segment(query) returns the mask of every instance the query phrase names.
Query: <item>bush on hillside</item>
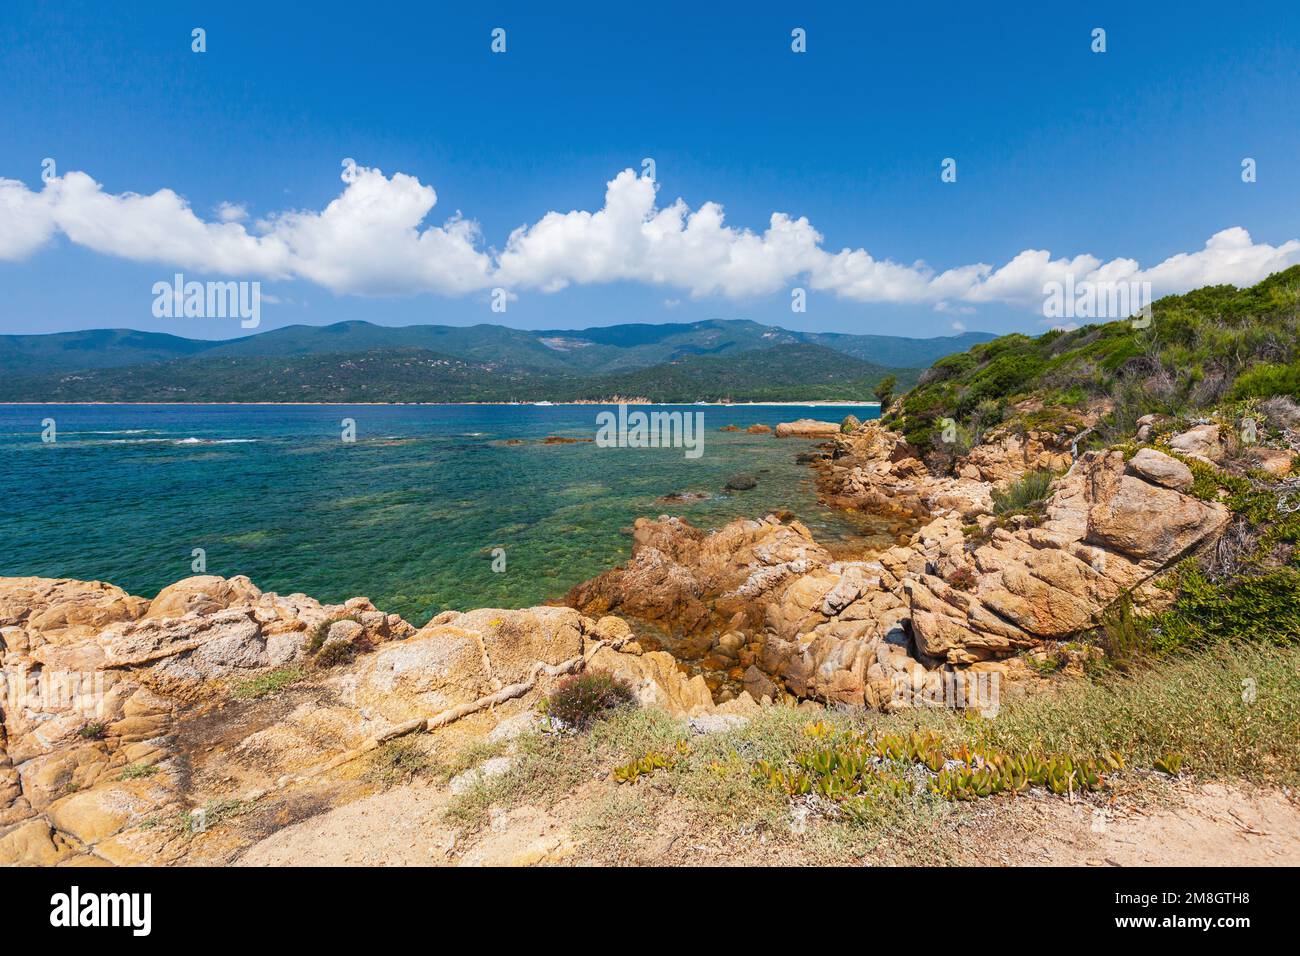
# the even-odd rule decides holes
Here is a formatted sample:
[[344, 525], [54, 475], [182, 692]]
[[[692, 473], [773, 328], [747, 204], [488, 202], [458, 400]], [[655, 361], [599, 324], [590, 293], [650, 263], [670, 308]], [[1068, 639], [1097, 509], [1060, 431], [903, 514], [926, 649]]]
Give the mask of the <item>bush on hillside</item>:
[[631, 703], [634, 698], [632, 688], [625, 682], [607, 673], [592, 671], [562, 679], [543, 703], [546, 715], [557, 719], [568, 726], [581, 730], [607, 711]]
[[1285, 396], [1300, 399], [1300, 266], [1294, 266], [1244, 290], [1223, 284], [1155, 301], [1152, 320], [1147, 326], [1124, 320], [1047, 333], [1035, 338], [1020, 334], [1004, 336], [937, 361], [886, 418], [885, 424], [898, 430], [925, 455], [933, 451], [939, 463], [946, 459], [942, 423], [949, 419], [977, 434], [990, 426], [988, 411], [997, 406], [1010, 420], [1017, 416], [1012, 406], [1032, 396], [1042, 407], [1083, 408], [1102, 398], [1112, 400], [1114, 422], [1103, 420], [1098, 430], [1107, 437], [1128, 427], [1138, 416], [1151, 413], [1189, 417], [1209, 410], [1222, 401]]
[[994, 513], [1000, 516], [1019, 513], [1026, 513], [1037, 509], [1049, 497], [1055, 476], [1053, 472], [1045, 470], [1027, 472], [1019, 479], [1010, 483], [1005, 489], [993, 489], [992, 496]]

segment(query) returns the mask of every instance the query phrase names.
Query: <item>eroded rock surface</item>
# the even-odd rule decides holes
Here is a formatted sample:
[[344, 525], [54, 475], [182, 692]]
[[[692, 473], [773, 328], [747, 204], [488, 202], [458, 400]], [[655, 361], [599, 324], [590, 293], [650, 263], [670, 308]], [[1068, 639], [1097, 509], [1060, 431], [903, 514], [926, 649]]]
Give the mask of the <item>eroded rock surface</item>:
[[226, 828], [206, 829], [228, 815], [279, 806], [274, 819], [337, 799], [349, 788], [348, 765], [392, 736], [415, 731], [481, 737], [532, 710], [558, 679], [594, 666], [628, 679], [639, 700], [687, 717], [718, 713], [707, 686], [686, 676], [668, 654], [642, 652], [625, 621], [613, 616], [594, 618], [564, 607], [442, 613], [420, 630], [360, 597], [332, 606], [302, 595], [265, 594], [247, 579], [205, 575], [176, 582], [151, 602], [99, 582], [0, 577], [0, 629], [4, 683], [0, 697], [0, 864], [83, 865], [224, 861], [239, 849]]
[[990, 485], [977, 477], [934, 477], [920, 459], [919, 452], [896, 433], [870, 421], [849, 434], [836, 434], [828, 445], [829, 455], [812, 463], [819, 473], [819, 485], [828, 502], [838, 507], [865, 511], [880, 515], [895, 515], [915, 523], [939, 511], [955, 510], [966, 515], [985, 513], [991, 508]]
[[[1187, 495], [1192, 476], [1185, 464], [1149, 448], [1126, 462], [1120, 451], [1084, 453], [1056, 483], [1041, 520], [1004, 528], [992, 518], [988, 480], [931, 477], [899, 437], [873, 424], [835, 442], [837, 454], [824, 472], [833, 495], [871, 507], [911, 508], [929, 519], [907, 542], [856, 561], [834, 561], [796, 521], [735, 521], [708, 535], [676, 517], [637, 521], [629, 564], [574, 588], [567, 602], [591, 614], [614, 610], [688, 634], [718, 629], [712, 653], [734, 655], [739, 676], [752, 697], [803, 698], [892, 709], [953, 702], [953, 686], [980, 673], [1007, 675], [1011, 656], [1049, 640], [1062, 640], [1095, 627], [1106, 609], [1124, 593], [1139, 592], [1158, 573], [1215, 539], [1231, 517], [1226, 507]], [[1022, 444], [1000, 459], [991, 451], [970, 460], [1016, 462], [1021, 471], [1043, 465], [1039, 452], [1025, 457]]]

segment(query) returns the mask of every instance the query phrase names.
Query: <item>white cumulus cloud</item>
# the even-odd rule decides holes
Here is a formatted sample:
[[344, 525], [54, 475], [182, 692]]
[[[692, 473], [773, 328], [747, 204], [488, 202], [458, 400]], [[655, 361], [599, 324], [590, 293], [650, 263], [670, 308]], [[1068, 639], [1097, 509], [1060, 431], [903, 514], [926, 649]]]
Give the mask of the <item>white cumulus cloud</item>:
[[49, 209], [49, 197], [44, 193], [32, 193], [23, 182], [0, 178], [0, 260], [21, 260], [50, 240], [55, 231], [55, 225]]
[[762, 232], [726, 223], [722, 205], [708, 201], [693, 210], [680, 198], [660, 207], [658, 184], [627, 169], [608, 181], [601, 209], [549, 213], [512, 231], [499, 253], [486, 246], [478, 224], [457, 214], [438, 224], [427, 223], [438, 201], [435, 189], [410, 175], [350, 166], [341, 193], [321, 210], [282, 210], [251, 221], [244, 204], [220, 203], [210, 221], [198, 216], [183, 197], [167, 187], [150, 194], [108, 193], [85, 172], [70, 172], [33, 191], [20, 181], [0, 178], [0, 260], [24, 260], [57, 236], [102, 254], [225, 276], [306, 280], [338, 293], [369, 295], [469, 294], [497, 287], [511, 291], [553, 292], [570, 285], [629, 281], [667, 287], [697, 298], [718, 295], [737, 300], [774, 294], [798, 285], [863, 303], [923, 304], [953, 315], [968, 315], [981, 303], [1003, 303], [1038, 310], [1048, 282], [1082, 281], [1149, 282], [1156, 297], [1218, 282], [1246, 286], [1300, 261], [1300, 239], [1274, 246], [1255, 242], [1243, 227], [1229, 227], [1213, 235], [1202, 247], [1145, 267], [1130, 257], [1104, 260], [1087, 253], [1053, 257], [1048, 250], [1026, 249], [999, 266], [978, 262], [937, 271], [924, 262], [900, 263], [856, 247], [830, 251], [809, 219], [774, 211]]

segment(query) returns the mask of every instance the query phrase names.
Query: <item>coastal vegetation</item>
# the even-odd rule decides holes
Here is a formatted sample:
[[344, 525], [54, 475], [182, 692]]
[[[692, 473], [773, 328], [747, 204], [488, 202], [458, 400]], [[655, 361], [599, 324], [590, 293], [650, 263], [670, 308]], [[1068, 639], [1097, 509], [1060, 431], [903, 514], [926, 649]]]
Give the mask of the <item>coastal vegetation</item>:
[[541, 704], [541, 710], [548, 717], [559, 721], [562, 726], [582, 730], [608, 710], [632, 703], [634, 696], [631, 688], [626, 682], [606, 673], [595, 671], [589, 671], [562, 679]]
[[1011, 482], [1006, 488], [995, 488], [992, 493], [993, 513], [1001, 517], [1005, 517], [1017, 514], [1028, 514], [1042, 505], [1048, 497], [1056, 475], [1048, 470], [1034, 470]]
[[1095, 443], [1102, 444], [1107, 433], [1118, 435], [1146, 414], [1191, 417], [1217, 406], [1282, 395], [1300, 400], [1300, 266], [1296, 265], [1244, 290], [1228, 285], [1208, 287], [1155, 301], [1150, 319], [1116, 321], [1068, 330], [1054, 330], [1040, 336], [1007, 335], [938, 360], [885, 420], [926, 452], [943, 448], [945, 420], [979, 434], [1005, 422], [1029, 429], [1079, 420], [1082, 412], [1102, 399], [1112, 404], [1099, 426]]
[[[1229, 507], [1234, 519], [1211, 552], [1183, 562], [1161, 586], [1171, 595], [1169, 608], [1150, 615], [1135, 614], [1123, 601], [1112, 608], [1099, 639], [1116, 661], [1233, 641], [1283, 645], [1300, 643], [1300, 513], [1287, 463], [1296, 450], [1300, 409], [1300, 265], [1278, 273], [1247, 289], [1219, 285], [1156, 301], [1150, 320], [1120, 321], [1038, 336], [1009, 335], [939, 360], [885, 418], [935, 467], [951, 466], [954, 443], [965, 448], [989, 436], [1052, 431], [1074, 436], [1076, 449], [1118, 447], [1130, 458], [1142, 447], [1173, 455], [1193, 473], [1190, 495]], [[995, 515], [1029, 513], [1048, 493], [1052, 475], [1036, 470], [992, 492]], [[1209, 447], [1178, 442], [1174, 435], [1190, 427], [1216, 437]], [[1271, 473], [1262, 466], [1268, 461], [1282, 464]]]
[[240, 681], [233, 687], [232, 696], [236, 699], [253, 699], [275, 694], [287, 687], [303, 679], [306, 675], [304, 670], [295, 666], [290, 666], [267, 671], [252, 678]]
[[[1111, 672], [1095, 678], [1056, 676], [1052, 692], [1008, 698], [993, 720], [936, 708], [893, 714], [830, 709], [815, 715], [795, 709], [770, 708], [732, 730], [694, 736], [685, 721], [651, 709], [616, 709], [578, 737], [534, 732], [518, 739], [509, 771], [480, 783], [451, 802], [449, 819], [471, 828], [486, 820], [487, 807], [555, 806], [584, 781], [607, 776], [611, 785], [592, 796], [583, 831], [593, 853], [619, 858], [653, 819], [682, 812], [695, 822], [700, 843], [743, 831], [796, 853], [826, 854], [821, 862], [847, 862], [871, 853], [896, 862], [940, 862], [951, 855], [953, 832], [963, 825], [962, 804], [990, 797], [1012, 800], [1032, 788], [1104, 810], [1112, 792], [1159, 794], [1161, 781], [1172, 776], [1241, 781], [1260, 786], [1300, 785], [1300, 648], [1216, 645], [1131, 673]], [[1243, 681], [1256, 688], [1256, 697], [1243, 701]], [[820, 826], [803, 831], [807, 816], [817, 819]]]

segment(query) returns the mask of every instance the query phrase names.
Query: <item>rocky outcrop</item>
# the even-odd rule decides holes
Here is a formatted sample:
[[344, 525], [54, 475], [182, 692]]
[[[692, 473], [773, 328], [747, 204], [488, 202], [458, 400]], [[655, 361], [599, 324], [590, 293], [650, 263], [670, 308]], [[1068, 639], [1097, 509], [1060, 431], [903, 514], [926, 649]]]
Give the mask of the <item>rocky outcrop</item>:
[[1110, 603], [1182, 557], [1216, 538], [1231, 516], [1223, 505], [1201, 501], [1165, 484], [1187, 486], [1190, 473], [1174, 459], [1154, 451], [1125, 463], [1120, 452], [1086, 453], [1059, 483], [1040, 525], [1013, 532], [1000, 529], [971, 553], [975, 573], [970, 586], [959, 590], [933, 574], [917, 574], [905, 583], [912, 607], [911, 625], [919, 652], [954, 665], [992, 659], [1048, 639], [1062, 639], [1093, 627]]
[[1032, 430], [1022, 435], [1018, 433], [1000, 434], [971, 449], [956, 465], [956, 473], [963, 478], [998, 485], [1006, 484], [1019, 478], [1029, 471], [1065, 471], [1072, 462], [1068, 436]]
[[1180, 461], [1150, 448], [1143, 448], [1138, 451], [1128, 463], [1128, 469], [1137, 476], [1153, 484], [1178, 491], [1185, 491], [1191, 488], [1194, 482], [1194, 477], [1190, 469]]
[[209, 614], [241, 603], [252, 604], [262, 598], [262, 592], [245, 576], [235, 576], [228, 579], [212, 575], [199, 575], [183, 579], [163, 589], [151, 603], [145, 617], [154, 619], [180, 617], [190, 613]]
[[789, 437], [827, 438], [840, 433], [840, 424], [804, 418], [791, 422], [779, 423], [774, 431], [777, 438]]
[[914, 526], [939, 512], [954, 510], [966, 516], [988, 513], [992, 506], [989, 485], [977, 478], [933, 476], [921, 460], [918, 451], [907, 444], [901, 436], [875, 422], [868, 422], [850, 433], [836, 435], [829, 445], [830, 455], [812, 462], [818, 473], [819, 487], [827, 501], [837, 507], [868, 512], [881, 516], [895, 516]]
[[[209, 814], [255, 802], [267, 793], [309, 794], [346, 788], [350, 763], [397, 735], [419, 732], [485, 737], [496, 725], [533, 709], [558, 678], [590, 668], [605, 669], [628, 680], [639, 700], [687, 717], [737, 713], [738, 705], [759, 706], [747, 696], [720, 712], [703, 680], [689, 677], [667, 653], [642, 651], [624, 620], [558, 607], [442, 613], [419, 630], [362, 597], [332, 606], [300, 594], [284, 596], [262, 591], [246, 578], [199, 576], [172, 584], [151, 602], [98, 582], [0, 577], [3, 684], [0, 695], [0, 864], [162, 863], [193, 853], [194, 830]], [[263, 700], [256, 681], [278, 672], [301, 683]], [[325, 653], [334, 643], [352, 652], [336, 658]], [[334, 667], [314, 662], [322, 657], [343, 662]]]
[[773, 515], [761, 520], [738, 520], [711, 534], [706, 534], [678, 517], [661, 516], [658, 520], [637, 519], [633, 532], [632, 560], [572, 589], [564, 603], [592, 616], [615, 612], [650, 621], [664, 621], [689, 631], [725, 621], [738, 613], [750, 613], [757, 600], [786, 580], [832, 561], [828, 552], [814, 541], [809, 530], [798, 522], [784, 523]]
[[824, 493], [837, 506], [863, 510], [908, 513], [922, 517], [954, 508], [968, 517], [991, 510], [991, 487], [1006, 484], [1033, 470], [1064, 472], [1072, 463], [1071, 445], [1080, 428], [1074, 424], [1064, 425], [1058, 433], [1044, 430], [1015, 431], [1005, 427], [994, 431], [989, 439], [955, 460], [952, 477], [933, 475], [922, 461], [921, 453], [896, 433], [876, 422], [868, 422], [849, 432], [833, 437], [830, 458], [817, 464]]
[[[1017, 652], [1089, 630], [1120, 595], [1140, 589], [1157, 573], [1214, 540], [1231, 517], [1226, 507], [1189, 496], [1192, 475], [1184, 464], [1158, 451], [1144, 450], [1126, 462], [1121, 452], [1086, 452], [1056, 484], [1042, 520], [1004, 527], [989, 514], [987, 483], [929, 477], [897, 437], [867, 425], [862, 434], [841, 442], [856, 462], [839, 486], [867, 472], [879, 494], [912, 495], [931, 518], [906, 543], [856, 561], [832, 561], [796, 521], [734, 522], [708, 535], [675, 517], [638, 523], [630, 562], [571, 591], [569, 602], [592, 613], [613, 609], [688, 633], [712, 629], [722, 632], [713, 646], [735, 646], [741, 679], [754, 697], [793, 697], [889, 708], [952, 703], [952, 685], [980, 674], [1006, 673], [1006, 659]], [[892, 467], [906, 461], [906, 478]]]
[[[1039, 515], [992, 515], [992, 477], [1043, 465], [1032, 441], [973, 452], [964, 462], [981, 477], [935, 477], [900, 437], [873, 423], [833, 437], [817, 467], [822, 488], [839, 504], [907, 513], [910, 523], [899, 544], [838, 560], [789, 515], [734, 521], [709, 534], [673, 516], [635, 522], [631, 560], [571, 590], [563, 606], [442, 613], [419, 630], [361, 597], [331, 606], [301, 594], [264, 593], [245, 577], [196, 576], [174, 583], [149, 602], [106, 583], [0, 577], [0, 864], [156, 863], [196, 859], [193, 815], [258, 805], [267, 794], [281, 794], [283, 807], [327, 799], [356, 785], [355, 760], [405, 734], [426, 733], [477, 740], [526, 720], [557, 679], [591, 668], [627, 680], [639, 702], [692, 718], [699, 734], [730, 725], [765, 703], [812, 701], [889, 710], [928, 706], [984, 706], [988, 681], [1019, 679], [1025, 671], [1016, 653], [1085, 632], [1124, 593], [1145, 598], [1156, 575], [1214, 541], [1232, 516], [1223, 504], [1194, 497], [1192, 470], [1156, 449], [1084, 453], [1056, 482]], [[654, 648], [650, 632], [671, 635], [692, 653], [672, 655]], [[196, 843], [216, 862], [228, 858], [234, 847], [218, 837]], [[705, 671], [728, 675], [722, 703]]]
[[1260, 446], [1254, 446], [1247, 449], [1244, 454], [1251, 466], [1276, 478], [1286, 477], [1292, 473], [1294, 467], [1295, 457], [1289, 450]]
[[[1282, 437], [1272, 439], [1283, 448], [1256, 443], [1257, 439], [1254, 419], [1247, 419], [1249, 431], [1244, 430], [1240, 440], [1233, 429], [1217, 422], [1202, 422], [1168, 438], [1167, 447], [1176, 454], [1215, 465], [1234, 464], [1239, 467], [1258, 471], [1270, 478], [1283, 478], [1292, 474], [1295, 461], [1295, 433], [1289, 428], [1284, 429]], [[1139, 430], [1139, 440], [1146, 441], [1152, 432], [1148, 427], [1145, 435]]]
[[129, 595], [121, 589], [106, 583], [27, 577], [4, 579], [4, 586], [0, 591], [0, 634], [9, 653], [30, 654], [43, 646], [77, 642], [95, 634], [108, 625], [136, 621], [146, 613], [149, 601]]
[[1227, 452], [1227, 445], [1220, 426], [1214, 423], [1205, 423], [1193, 427], [1169, 439], [1169, 448], [1178, 453], [1213, 463], [1223, 460]]

